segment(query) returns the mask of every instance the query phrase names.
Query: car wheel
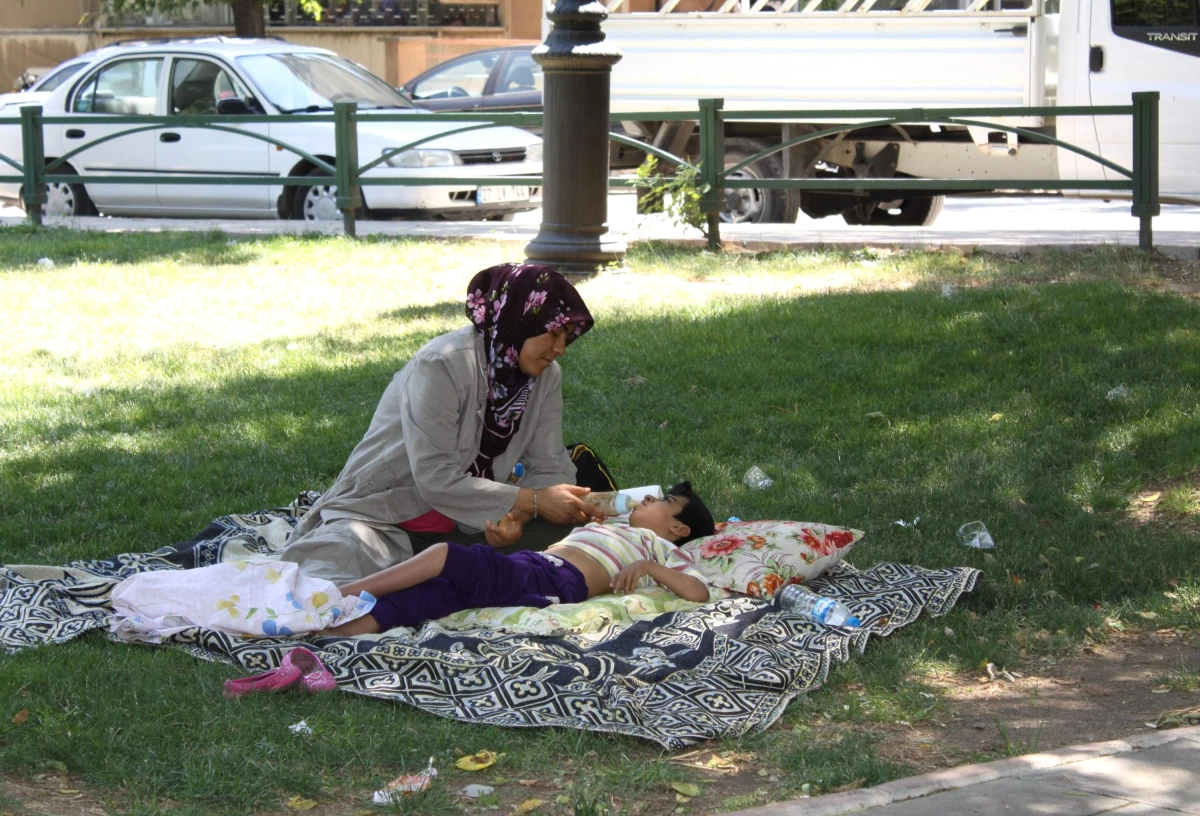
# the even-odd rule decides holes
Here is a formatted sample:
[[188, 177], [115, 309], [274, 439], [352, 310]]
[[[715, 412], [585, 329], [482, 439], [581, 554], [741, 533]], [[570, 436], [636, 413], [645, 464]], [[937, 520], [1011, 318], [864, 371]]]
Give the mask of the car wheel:
[[[82, 184], [53, 183], [46, 185], [46, 200], [41, 208], [43, 217], [50, 216], [69, 217], [97, 215], [97, 210]], [[77, 175], [76, 170], [65, 165], [58, 173], [65, 175]]]
[[[333, 184], [320, 184], [309, 187], [297, 187], [292, 212], [294, 219], [309, 221], [342, 221], [342, 214], [337, 206], [337, 187]], [[312, 177], [330, 177], [327, 172], [319, 168], [314, 168], [305, 175]]]

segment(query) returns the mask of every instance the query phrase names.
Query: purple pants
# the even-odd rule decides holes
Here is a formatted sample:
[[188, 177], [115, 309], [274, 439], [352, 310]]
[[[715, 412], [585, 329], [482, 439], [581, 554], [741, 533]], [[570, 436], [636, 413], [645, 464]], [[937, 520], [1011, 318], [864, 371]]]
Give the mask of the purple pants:
[[466, 609], [499, 606], [530, 606], [542, 608], [555, 603], [576, 603], [588, 599], [586, 579], [578, 569], [561, 558], [533, 551], [519, 551], [506, 556], [485, 543], [468, 547], [447, 541], [446, 561], [439, 576], [414, 586], [379, 597], [371, 613], [383, 631], [399, 626], [411, 627]]

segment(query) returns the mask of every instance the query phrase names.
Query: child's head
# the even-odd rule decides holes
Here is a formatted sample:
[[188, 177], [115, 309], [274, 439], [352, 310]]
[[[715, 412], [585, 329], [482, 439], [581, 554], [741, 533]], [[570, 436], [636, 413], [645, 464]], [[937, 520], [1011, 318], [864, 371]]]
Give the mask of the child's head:
[[712, 535], [715, 531], [715, 525], [711, 514], [701, 498], [694, 492], [689, 481], [683, 481], [671, 487], [663, 499], [648, 496], [630, 512], [629, 525], [649, 529], [662, 538], [678, 545], [684, 544], [696, 538]]

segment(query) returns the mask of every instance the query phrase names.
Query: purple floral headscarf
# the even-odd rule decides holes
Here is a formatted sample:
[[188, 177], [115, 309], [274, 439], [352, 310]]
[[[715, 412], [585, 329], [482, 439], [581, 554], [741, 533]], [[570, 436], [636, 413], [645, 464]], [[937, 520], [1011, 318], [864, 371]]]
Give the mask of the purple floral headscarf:
[[521, 371], [518, 362], [521, 346], [529, 339], [566, 326], [568, 345], [591, 328], [594, 321], [576, 288], [560, 274], [545, 265], [527, 264], [500, 264], [479, 272], [469, 284], [465, 312], [484, 341], [488, 362], [487, 376], [488, 386], [484, 429], [478, 456], [467, 472], [474, 476], [492, 479], [492, 460], [505, 451], [520, 422], [534, 378]]

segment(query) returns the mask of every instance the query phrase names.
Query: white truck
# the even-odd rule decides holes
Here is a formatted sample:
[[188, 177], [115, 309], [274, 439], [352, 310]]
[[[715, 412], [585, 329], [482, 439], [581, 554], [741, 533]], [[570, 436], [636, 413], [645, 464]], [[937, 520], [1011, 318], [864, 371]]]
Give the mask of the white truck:
[[[700, 98], [723, 98], [725, 110], [832, 110], [1004, 106], [1130, 105], [1132, 91], [1160, 91], [1160, 197], [1163, 202], [1200, 203], [1200, 11], [1197, 0], [610, 0], [603, 32], [625, 55], [612, 72], [612, 111], [695, 111]], [[790, 148], [745, 167], [745, 177], [885, 177], [1062, 180], [1116, 178], [1112, 171], [1070, 151], [989, 128], [916, 124], [867, 129]], [[749, 189], [726, 191], [726, 221], [793, 222], [800, 210], [812, 217], [840, 215], [851, 224], [929, 225], [939, 214], [944, 198], [889, 190], [866, 194]], [[1001, 124], [1033, 129], [1131, 167], [1132, 123], [1129, 116], [1010, 117]], [[726, 168], [759, 151], [805, 133], [856, 121], [851, 114], [799, 122], [727, 121], [725, 127]], [[638, 119], [622, 123], [629, 134], [674, 153], [698, 154], [695, 124]], [[1066, 193], [1127, 199], [1129, 192]], [[628, 150], [629, 164], [640, 162], [640, 151]]]

